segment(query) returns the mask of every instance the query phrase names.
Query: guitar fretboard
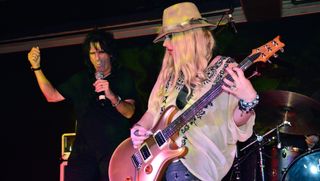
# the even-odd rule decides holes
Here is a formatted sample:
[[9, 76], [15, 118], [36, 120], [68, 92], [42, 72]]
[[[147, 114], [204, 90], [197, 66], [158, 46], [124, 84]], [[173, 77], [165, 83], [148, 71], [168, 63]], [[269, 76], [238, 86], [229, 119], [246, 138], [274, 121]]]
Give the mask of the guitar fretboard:
[[[192, 120], [197, 113], [204, 108], [209, 104], [223, 91], [221, 87], [223, 84], [223, 79], [219, 80], [216, 84], [212, 86], [209, 91], [208, 91], [201, 97], [191, 106], [184, 112], [168, 125], [162, 132], [166, 140], [168, 139], [181, 129], [182, 127]], [[252, 65], [254, 60], [260, 56], [260, 52], [255, 54], [249, 57], [247, 57], [237, 66], [240, 68], [244, 71]], [[232, 81], [232, 79], [230, 75], [229, 74], [224, 77]]]

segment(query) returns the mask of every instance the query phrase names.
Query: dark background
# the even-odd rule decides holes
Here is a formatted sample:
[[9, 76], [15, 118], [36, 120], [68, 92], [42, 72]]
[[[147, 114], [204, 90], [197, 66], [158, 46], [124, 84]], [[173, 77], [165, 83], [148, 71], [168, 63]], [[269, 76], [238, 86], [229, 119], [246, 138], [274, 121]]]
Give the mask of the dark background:
[[[45, 99], [41, 93], [27, 59], [27, 51], [14, 53], [0, 54], [1, 66], [0, 76], [1, 80], [1, 126], [0, 137], [1, 141], [2, 169], [0, 180], [11, 180], [55, 181], [59, 180], [59, 168], [61, 152], [61, 135], [65, 133], [74, 131], [76, 119], [69, 105], [63, 102], [59, 103], [47, 103]], [[251, 50], [260, 46], [279, 35], [281, 36], [281, 41], [286, 44], [284, 53], [279, 53], [278, 59], [270, 59], [274, 64], [255, 64], [246, 72], [249, 76], [256, 68], [262, 75], [251, 79], [256, 89], [260, 92], [271, 90], [284, 90], [294, 92], [311, 97], [319, 101], [320, 81], [319, 71], [320, 67], [320, 32], [320, 26], [318, 22], [320, 18], [320, 13], [308, 15], [298, 16], [266, 21], [241, 23], [235, 25], [238, 31], [237, 35], [229, 26], [218, 27], [214, 32], [217, 42], [215, 53], [233, 57], [239, 62], [246, 56], [250, 54]], [[153, 44], [152, 41], [155, 36], [146, 36], [137, 38], [117, 40], [120, 53], [119, 62], [131, 71], [136, 81], [142, 105], [141, 109], [145, 109], [148, 95], [152, 87], [161, 64], [163, 50], [161, 44]], [[41, 49], [42, 67], [49, 80], [55, 85], [59, 84], [69, 76], [82, 68], [81, 49], [79, 45]], [[314, 124], [319, 124], [320, 120], [316, 119]], [[259, 124], [259, 118], [256, 123]]]

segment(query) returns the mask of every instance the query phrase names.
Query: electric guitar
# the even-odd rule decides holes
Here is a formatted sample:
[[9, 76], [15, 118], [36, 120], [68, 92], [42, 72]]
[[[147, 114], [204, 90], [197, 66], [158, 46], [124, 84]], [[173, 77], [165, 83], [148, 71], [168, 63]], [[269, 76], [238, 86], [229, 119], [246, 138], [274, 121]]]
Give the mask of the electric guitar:
[[[197, 112], [205, 107], [223, 91], [221, 87], [223, 85], [223, 81], [221, 80], [213, 86], [199, 99], [178, 117], [174, 120], [172, 120], [174, 116], [178, 111], [178, 107], [171, 105], [165, 110], [158, 121], [157, 125], [151, 130], [155, 133], [148, 138], [147, 138], [138, 149], [134, 149], [132, 143], [131, 138], [128, 138], [121, 143], [114, 151], [109, 164], [109, 177], [110, 181], [150, 181], [161, 180], [166, 167], [172, 159], [183, 157], [188, 151], [186, 147], [178, 147], [173, 141], [176, 136], [178, 136], [179, 130], [191, 120], [195, 116]], [[286, 45], [280, 41], [280, 35], [257, 49], [253, 49], [251, 54], [242, 61], [238, 66], [244, 71], [254, 63], [259, 62], [267, 62], [271, 56], [276, 56], [276, 52], [280, 50], [283, 52], [283, 47]], [[231, 79], [231, 75], [226, 75], [226, 78]]]

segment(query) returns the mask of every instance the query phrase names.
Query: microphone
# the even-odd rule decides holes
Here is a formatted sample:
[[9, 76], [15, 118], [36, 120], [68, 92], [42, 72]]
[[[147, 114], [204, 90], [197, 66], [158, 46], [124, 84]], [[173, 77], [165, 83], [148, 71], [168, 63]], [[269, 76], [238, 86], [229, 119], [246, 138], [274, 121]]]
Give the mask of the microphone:
[[235, 23], [233, 17], [231, 13], [229, 13], [228, 16], [228, 23], [231, 27], [232, 28], [234, 33], [237, 34], [238, 32], [236, 28]]
[[[100, 102], [100, 105], [103, 106], [105, 105], [106, 101], [106, 97], [104, 91], [99, 92], [97, 94], [98, 98], [98, 102]], [[104, 78], [104, 73], [100, 71], [97, 71], [95, 74], [95, 76], [96, 80], [100, 80]]]

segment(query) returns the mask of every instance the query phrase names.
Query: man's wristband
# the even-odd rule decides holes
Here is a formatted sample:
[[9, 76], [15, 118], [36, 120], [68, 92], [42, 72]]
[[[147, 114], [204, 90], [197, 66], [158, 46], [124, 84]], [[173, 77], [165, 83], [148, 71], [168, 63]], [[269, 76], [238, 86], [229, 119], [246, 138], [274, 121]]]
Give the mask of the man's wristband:
[[33, 71], [36, 71], [41, 70], [41, 67], [40, 66], [36, 68], [31, 67], [32, 72]]
[[118, 100], [117, 103], [111, 105], [114, 107], [117, 107], [121, 102], [122, 100], [120, 96], [117, 96]]

